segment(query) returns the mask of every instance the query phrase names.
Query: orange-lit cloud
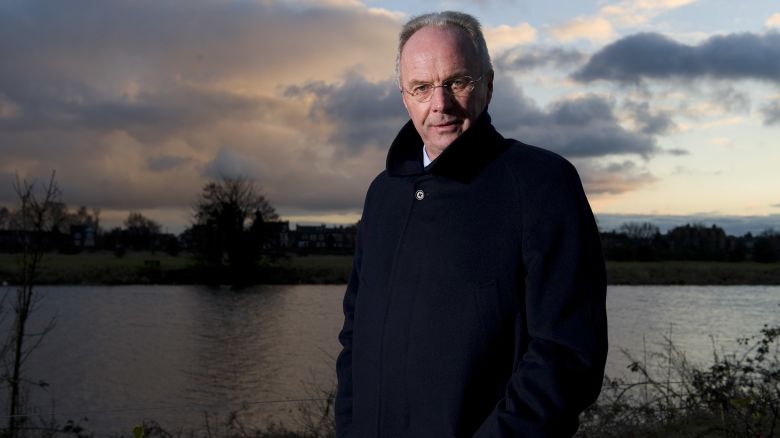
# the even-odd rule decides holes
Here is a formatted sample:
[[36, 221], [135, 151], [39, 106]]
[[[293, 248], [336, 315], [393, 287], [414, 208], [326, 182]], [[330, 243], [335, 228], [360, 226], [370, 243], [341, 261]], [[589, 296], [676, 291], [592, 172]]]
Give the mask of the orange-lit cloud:
[[557, 41], [568, 42], [579, 39], [583, 39], [602, 42], [612, 39], [616, 35], [611, 23], [607, 19], [600, 17], [578, 17], [562, 25], [557, 26], [551, 29], [551, 34]]
[[592, 15], [577, 17], [565, 23], [551, 28], [551, 34], [557, 41], [566, 42], [582, 39], [600, 43], [613, 39], [617, 34], [617, 28], [628, 28], [641, 26], [646, 24], [659, 15], [694, 3], [698, 0], [624, 0], [607, 4], [600, 8], [598, 12]]
[[[12, 203], [11, 181], [15, 175], [44, 178], [55, 168], [67, 204], [101, 208], [105, 217], [121, 218], [130, 210], [154, 212], [156, 220], [186, 222], [189, 206], [206, 180], [222, 175], [254, 177], [282, 216], [294, 218], [357, 218], [368, 183], [383, 167], [388, 145], [407, 117], [393, 81], [396, 37], [405, 14], [366, 6], [357, 0], [228, 2], [193, 0], [185, 5], [148, 0], [100, 2], [73, 0], [66, 3], [10, 2], [0, 5], [0, 135], [0, 204]], [[529, 23], [485, 27], [497, 72], [490, 110], [494, 122], [504, 135], [551, 149], [575, 161], [590, 193], [612, 194], [641, 189], [656, 180], [645, 164], [671, 148], [660, 143], [660, 138], [685, 126], [666, 110], [656, 108], [649, 92], [646, 104], [575, 82], [538, 105], [515, 80], [540, 68], [564, 78], [588, 62], [587, 52], [565, 46], [553, 46]], [[562, 42], [579, 38], [614, 39], [615, 25], [605, 16], [618, 17], [617, 9], [551, 29]], [[622, 2], [616, 6], [648, 13], [681, 6], [686, 0], [659, 2]], [[759, 107], [768, 123], [777, 123], [777, 104], [762, 102]], [[741, 104], [738, 91], [717, 100]], [[723, 107], [724, 117], [737, 110]]]
[[780, 28], [780, 13], [776, 13], [776, 14], [771, 15], [766, 21], [765, 26], [771, 28]]
[[515, 26], [503, 25], [494, 27], [486, 28], [484, 32], [489, 49], [494, 56], [497, 52], [519, 45], [527, 44], [535, 41], [537, 34], [536, 30], [527, 23], [521, 23]]

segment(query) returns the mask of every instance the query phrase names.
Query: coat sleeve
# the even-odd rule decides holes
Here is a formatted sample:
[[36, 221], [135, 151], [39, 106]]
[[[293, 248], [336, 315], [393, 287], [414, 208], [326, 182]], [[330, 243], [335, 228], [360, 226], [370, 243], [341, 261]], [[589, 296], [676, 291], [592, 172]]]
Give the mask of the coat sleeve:
[[339, 336], [339, 341], [342, 346], [342, 350], [337, 358], [336, 364], [337, 378], [338, 382], [335, 402], [336, 434], [339, 438], [350, 436], [350, 430], [352, 422], [352, 344], [355, 302], [359, 287], [359, 276], [361, 260], [361, 254], [360, 233], [358, 232], [356, 247], [351, 275], [343, 301], [344, 323]]
[[520, 187], [533, 187], [520, 194], [522, 225], [522, 257], [525, 280], [522, 315], [515, 319], [515, 356], [512, 373], [503, 397], [476, 433], [475, 437], [560, 437], [573, 435], [577, 431], [579, 414], [597, 398], [601, 388], [607, 351], [606, 294], [606, 275], [598, 230], [575, 169], [562, 158], [553, 173], [554, 178], [538, 177], [533, 181], [521, 181]]

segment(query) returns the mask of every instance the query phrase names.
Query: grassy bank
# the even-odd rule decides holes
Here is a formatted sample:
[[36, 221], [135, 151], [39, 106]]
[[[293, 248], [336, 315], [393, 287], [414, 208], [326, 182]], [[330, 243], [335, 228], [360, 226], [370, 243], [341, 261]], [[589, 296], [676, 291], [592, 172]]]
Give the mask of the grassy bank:
[[[193, 257], [187, 254], [173, 256], [162, 253], [131, 252], [119, 257], [107, 252], [84, 253], [74, 255], [47, 254], [44, 259], [38, 284], [195, 284], [206, 282], [204, 271]], [[650, 285], [780, 285], [780, 263], [751, 263], [664, 261], [660, 262], [607, 262], [609, 284]], [[252, 281], [258, 283], [281, 284], [336, 284], [348, 282], [353, 257], [345, 255], [308, 255], [260, 261]], [[19, 257], [12, 254], [0, 254], [0, 282], [13, 283]]]
[[732, 262], [674, 261], [661, 261], [659, 262], [607, 262], [608, 280], [610, 284], [643, 285], [780, 285], [780, 263]]
[[[45, 254], [36, 283], [44, 285], [73, 284], [113, 285], [132, 284], [199, 284], [208, 282], [208, 273], [191, 254], [172, 256], [164, 253], [130, 252], [120, 257], [108, 252], [84, 253], [69, 255], [55, 253]], [[257, 283], [280, 284], [339, 284], [348, 282], [352, 260], [352, 256], [326, 255], [312, 255], [263, 260], [259, 262], [253, 279]], [[12, 254], [0, 254], [0, 285], [4, 282], [13, 284], [18, 270], [19, 256]]]
[[[727, 355], [714, 348], [712, 361], [708, 366], [688, 363], [684, 352], [678, 349], [670, 339], [640, 360], [627, 356], [631, 375], [624, 380], [605, 377], [598, 401], [582, 413], [576, 438], [612, 438], [635, 437], [674, 438], [709, 437], [719, 438], [774, 437], [780, 434], [780, 327], [766, 325], [759, 332], [742, 338], [736, 351]], [[203, 427], [188, 430], [150, 420], [143, 421], [136, 429], [139, 435], [149, 438], [331, 438], [335, 436], [334, 397], [336, 388], [313, 392], [310, 399], [299, 401], [297, 419], [289, 424], [277, 423], [269, 419], [259, 424], [256, 418], [247, 417], [239, 410], [222, 417], [204, 412]], [[70, 421], [64, 426], [35, 427], [30, 430], [50, 432], [42, 436], [67, 436], [90, 437], [88, 420], [84, 425]], [[118, 436], [132, 437], [128, 431]]]

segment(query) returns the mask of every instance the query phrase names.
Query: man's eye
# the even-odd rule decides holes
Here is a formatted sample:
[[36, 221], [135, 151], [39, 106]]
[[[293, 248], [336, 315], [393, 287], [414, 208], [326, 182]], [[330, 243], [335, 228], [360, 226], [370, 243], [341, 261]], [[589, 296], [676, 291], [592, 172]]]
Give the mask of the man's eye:
[[448, 80], [450, 89], [458, 90], [463, 89], [468, 86], [469, 82], [466, 78], [455, 78], [449, 81]]
[[432, 85], [430, 84], [421, 84], [416, 86], [412, 89], [412, 93], [416, 95], [423, 94], [427, 93], [432, 87]]

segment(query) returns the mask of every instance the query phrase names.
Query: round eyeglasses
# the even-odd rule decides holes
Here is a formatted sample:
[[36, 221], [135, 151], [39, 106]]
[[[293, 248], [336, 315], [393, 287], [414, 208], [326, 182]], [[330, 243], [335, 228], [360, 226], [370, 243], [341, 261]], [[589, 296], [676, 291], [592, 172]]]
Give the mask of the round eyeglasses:
[[470, 76], [458, 76], [444, 81], [439, 85], [435, 85], [432, 83], [418, 83], [408, 90], [402, 88], [400, 92], [408, 94], [420, 102], [428, 102], [432, 97], [436, 88], [442, 87], [444, 91], [453, 96], [466, 96], [473, 90], [478, 82], [482, 80], [483, 76], [475, 79]]

